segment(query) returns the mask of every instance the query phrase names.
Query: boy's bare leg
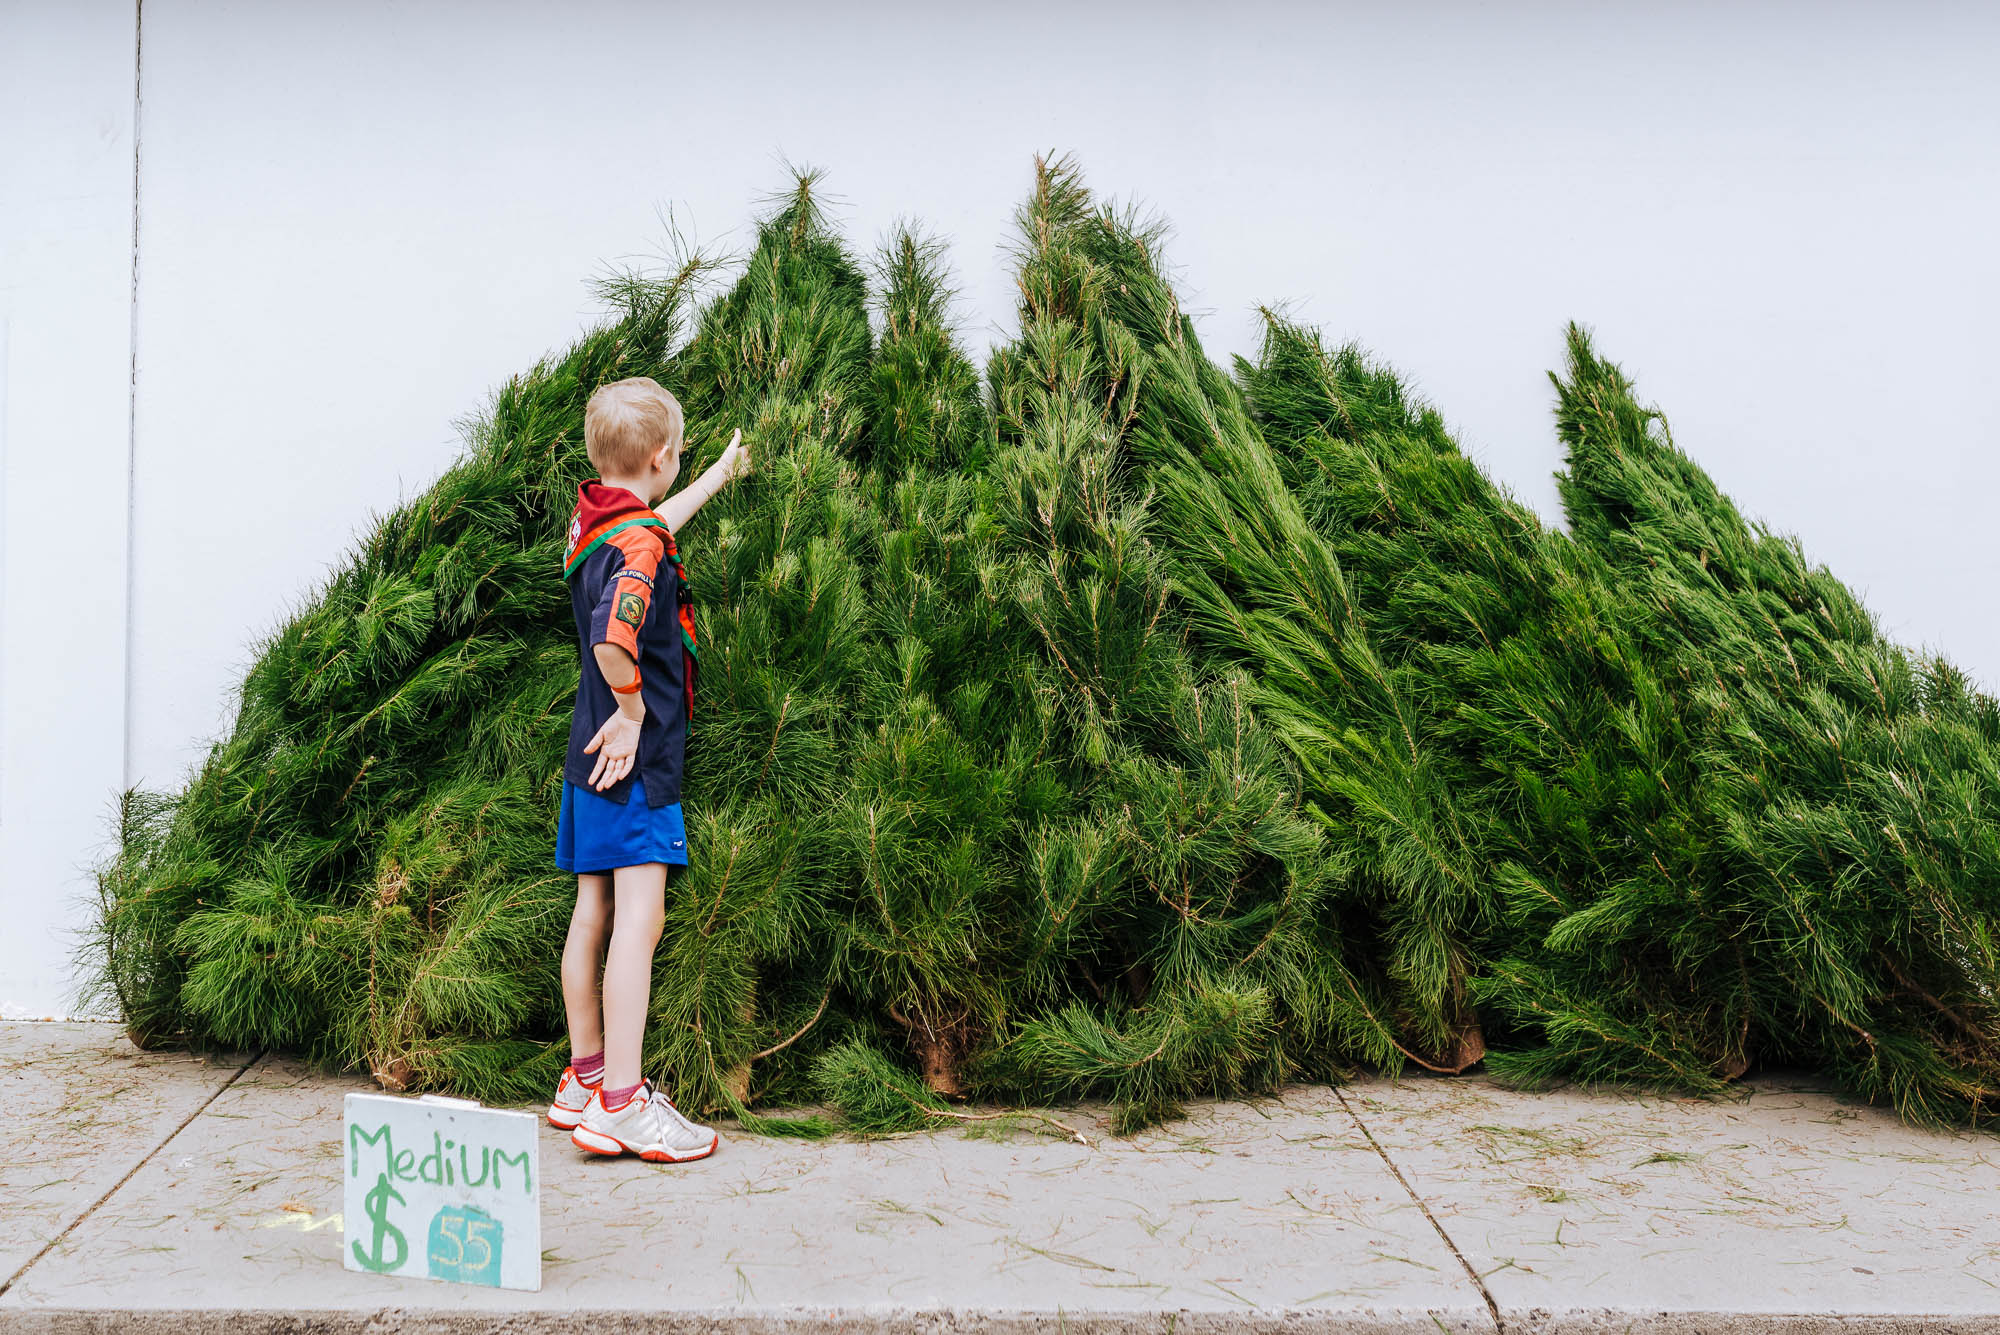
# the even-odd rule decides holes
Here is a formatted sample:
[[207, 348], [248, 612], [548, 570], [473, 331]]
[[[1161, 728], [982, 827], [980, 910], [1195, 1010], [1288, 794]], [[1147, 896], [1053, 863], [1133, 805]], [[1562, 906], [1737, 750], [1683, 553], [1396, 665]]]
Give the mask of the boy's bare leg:
[[667, 871], [664, 863], [649, 863], [617, 869], [613, 874], [615, 901], [612, 931], [603, 979], [603, 1005], [606, 1061], [603, 1086], [608, 1090], [624, 1089], [641, 1083], [641, 1049], [649, 1000], [654, 951], [664, 926], [664, 893]]
[[562, 956], [561, 976], [572, 1058], [602, 1053], [606, 1042], [599, 986], [599, 974], [613, 926], [613, 877], [602, 873], [579, 875], [577, 900]]

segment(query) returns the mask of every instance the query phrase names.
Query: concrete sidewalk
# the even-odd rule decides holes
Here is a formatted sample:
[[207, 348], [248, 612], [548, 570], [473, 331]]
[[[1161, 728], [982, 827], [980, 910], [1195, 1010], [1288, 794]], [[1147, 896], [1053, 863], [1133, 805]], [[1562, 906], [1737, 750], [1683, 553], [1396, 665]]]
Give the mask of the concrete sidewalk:
[[0, 1331], [733, 1331], [1203, 1332], [1842, 1329], [2000, 1332], [2000, 1139], [1912, 1131], [1885, 1114], [1794, 1083], [1761, 1081], [1735, 1103], [1510, 1092], [1479, 1080], [1369, 1080], [1339, 1089], [1300, 1086], [1273, 1100], [1199, 1106], [1187, 1119], [1127, 1140], [1110, 1136], [1093, 1109], [1065, 1115], [1090, 1131], [1091, 1148], [1028, 1134], [795, 1143], [728, 1134], [714, 1159], [678, 1168], [591, 1159], [544, 1131], [544, 1290], [518, 1293], [355, 1274], [340, 1266], [340, 1100], [361, 1083], [314, 1076], [286, 1059], [138, 1053], [109, 1025], [0, 1024], [0, 1080], [10, 1112], [0, 1144]]

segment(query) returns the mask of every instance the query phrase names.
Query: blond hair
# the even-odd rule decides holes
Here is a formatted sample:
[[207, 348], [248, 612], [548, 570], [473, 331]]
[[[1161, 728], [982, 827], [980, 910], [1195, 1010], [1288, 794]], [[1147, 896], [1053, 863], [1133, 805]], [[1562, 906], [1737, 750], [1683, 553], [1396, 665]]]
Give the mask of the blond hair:
[[664, 444], [676, 455], [681, 448], [684, 427], [683, 410], [674, 396], [649, 377], [635, 377], [601, 385], [588, 399], [584, 421], [586, 452], [592, 464], [603, 474], [630, 475], [643, 470], [654, 453]]

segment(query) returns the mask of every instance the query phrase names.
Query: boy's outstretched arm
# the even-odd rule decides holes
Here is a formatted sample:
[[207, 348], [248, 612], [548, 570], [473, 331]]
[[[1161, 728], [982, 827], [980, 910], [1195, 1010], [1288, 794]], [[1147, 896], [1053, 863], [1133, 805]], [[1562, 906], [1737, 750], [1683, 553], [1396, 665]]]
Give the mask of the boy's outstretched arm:
[[700, 508], [729, 482], [749, 471], [753, 466], [749, 450], [741, 441], [741, 431], [737, 430], [719, 459], [699, 476], [660, 504], [656, 511], [666, 522], [670, 531], [677, 533], [687, 521], [693, 518]]

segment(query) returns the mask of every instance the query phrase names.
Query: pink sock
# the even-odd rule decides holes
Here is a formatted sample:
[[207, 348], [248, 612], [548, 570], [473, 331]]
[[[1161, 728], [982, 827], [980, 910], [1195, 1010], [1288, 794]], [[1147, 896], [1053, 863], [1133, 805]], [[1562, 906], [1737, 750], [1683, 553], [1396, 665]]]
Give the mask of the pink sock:
[[643, 1082], [621, 1089], [602, 1089], [600, 1097], [602, 1105], [607, 1112], [614, 1112], [623, 1108], [643, 1087]]
[[578, 1079], [586, 1085], [599, 1085], [603, 1075], [605, 1057], [602, 1050], [592, 1055], [583, 1057], [573, 1057], [571, 1065]]

